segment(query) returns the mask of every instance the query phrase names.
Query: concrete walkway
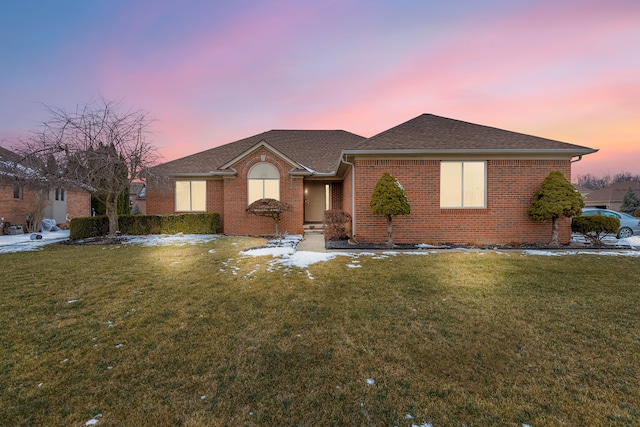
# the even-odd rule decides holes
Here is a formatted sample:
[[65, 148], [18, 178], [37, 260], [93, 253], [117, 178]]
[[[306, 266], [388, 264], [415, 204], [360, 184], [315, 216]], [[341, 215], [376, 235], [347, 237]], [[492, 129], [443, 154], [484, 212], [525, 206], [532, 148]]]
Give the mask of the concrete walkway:
[[326, 252], [325, 244], [324, 235], [320, 233], [306, 233], [302, 241], [297, 245], [297, 251], [322, 252]]

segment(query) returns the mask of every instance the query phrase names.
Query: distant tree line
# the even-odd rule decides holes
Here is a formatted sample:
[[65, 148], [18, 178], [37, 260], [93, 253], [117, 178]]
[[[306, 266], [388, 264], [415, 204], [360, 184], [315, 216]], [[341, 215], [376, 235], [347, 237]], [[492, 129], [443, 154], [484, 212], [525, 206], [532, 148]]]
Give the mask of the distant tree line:
[[600, 178], [588, 173], [584, 175], [578, 175], [576, 184], [588, 188], [592, 190], [596, 190], [607, 187], [611, 185], [619, 182], [640, 181], [640, 175], [634, 175], [630, 172], [621, 172], [613, 176], [609, 175]]

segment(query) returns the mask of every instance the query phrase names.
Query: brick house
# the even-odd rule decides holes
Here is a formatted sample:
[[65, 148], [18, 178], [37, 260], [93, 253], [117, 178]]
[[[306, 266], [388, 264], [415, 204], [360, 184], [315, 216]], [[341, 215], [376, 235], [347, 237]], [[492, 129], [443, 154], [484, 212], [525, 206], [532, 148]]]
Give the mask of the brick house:
[[[450, 243], [473, 244], [547, 243], [551, 235], [551, 224], [530, 221], [527, 212], [535, 191], [550, 172], [560, 170], [570, 179], [572, 162], [597, 151], [590, 148], [432, 115], [424, 114], [367, 139], [345, 131], [273, 130], [160, 165], [156, 171], [171, 178], [171, 185], [163, 186], [147, 184], [147, 213], [164, 213], [213, 211], [221, 213], [222, 233], [244, 235], [265, 235], [274, 233], [271, 219], [257, 217], [244, 211], [249, 203], [263, 197], [276, 198], [292, 205], [293, 211], [284, 213], [279, 231], [301, 234], [305, 224], [321, 223], [325, 209], [341, 209], [352, 214], [352, 233], [362, 242], [381, 243], [386, 241], [385, 219], [372, 214], [369, 204], [374, 185], [385, 171], [394, 175], [404, 187], [412, 209], [411, 215], [394, 218], [394, 240], [398, 243]], [[560, 242], [570, 240], [570, 222], [561, 222]]]
[[[0, 167], [0, 218], [4, 218], [1, 222], [8, 222], [12, 224], [21, 224], [26, 231], [26, 218], [28, 214], [32, 215], [37, 204], [44, 203], [44, 218], [54, 218], [58, 224], [66, 223], [68, 218], [90, 216], [90, 195], [86, 191], [74, 189], [55, 188], [43, 189], [34, 189], [14, 179], [7, 171], [3, 172]], [[0, 162], [6, 165], [19, 163], [20, 157], [16, 154], [0, 146]], [[37, 202], [40, 196], [42, 202]]]

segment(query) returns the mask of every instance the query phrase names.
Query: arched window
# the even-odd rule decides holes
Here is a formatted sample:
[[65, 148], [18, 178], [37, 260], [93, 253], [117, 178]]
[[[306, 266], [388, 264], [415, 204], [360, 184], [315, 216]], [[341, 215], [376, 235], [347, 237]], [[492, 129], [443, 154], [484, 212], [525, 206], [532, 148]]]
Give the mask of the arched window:
[[249, 171], [248, 176], [248, 204], [263, 198], [270, 198], [279, 200], [280, 186], [280, 176], [277, 168], [272, 164], [264, 162], [256, 163]]

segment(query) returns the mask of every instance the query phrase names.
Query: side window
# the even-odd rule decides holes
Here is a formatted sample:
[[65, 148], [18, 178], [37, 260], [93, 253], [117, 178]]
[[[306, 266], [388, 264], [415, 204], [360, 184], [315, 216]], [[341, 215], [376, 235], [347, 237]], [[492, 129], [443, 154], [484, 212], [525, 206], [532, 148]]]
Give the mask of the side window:
[[175, 210], [178, 212], [206, 212], [206, 181], [202, 180], [195, 180], [193, 181], [176, 181], [175, 186]]
[[441, 166], [440, 181], [440, 208], [486, 208], [486, 162], [482, 161], [442, 161], [440, 165]]
[[274, 165], [264, 162], [255, 164], [249, 171], [247, 187], [248, 189], [248, 205], [259, 199], [268, 198], [279, 200], [280, 188], [280, 177], [278, 169]]
[[14, 184], [13, 198], [16, 199], [22, 199], [23, 197], [23, 191], [21, 186], [17, 184]]

